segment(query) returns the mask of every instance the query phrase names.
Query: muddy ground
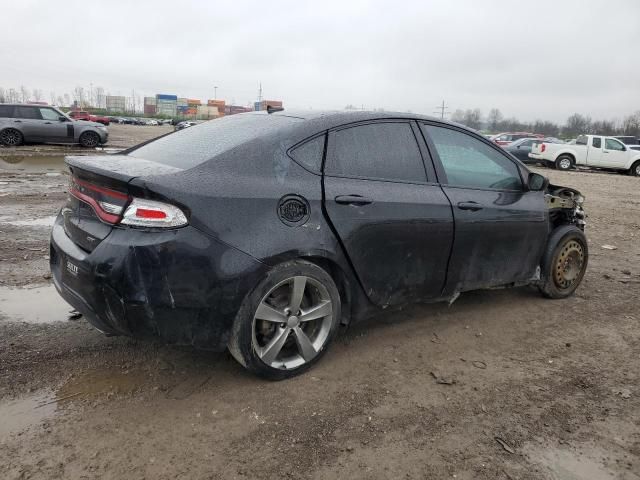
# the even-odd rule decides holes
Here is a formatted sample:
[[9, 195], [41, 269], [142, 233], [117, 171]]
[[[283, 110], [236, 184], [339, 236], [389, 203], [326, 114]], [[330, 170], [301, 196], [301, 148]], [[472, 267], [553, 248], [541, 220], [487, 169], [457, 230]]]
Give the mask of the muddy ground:
[[[238, 478], [258, 479], [291, 478], [623, 479], [640, 480], [640, 311], [636, 305], [640, 288], [640, 180], [616, 174], [539, 170], [555, 183], [574, 187], [585, 193], [591, 259], [586, 277], [574, 298], [556, 301], [543, 299], [534, 288], [475, 292], [462, 295], [452, 306], [440, 304], [413, 307], [346, 328], [321, 363], [308, 374], [280, 383], [264, 382], [246, 373], [228, 356], [115, 337], [105, 338], [81, 319], [68, 319], [68, 309], [54, 294], [47, 278], [48, 226], [64, 198], [67, 178], [53, 159], [47, 167], [0, 170], [0, 478], [112, 478], [195, 479]], [[117, 126], [125, 138], [131, 128], [158, 128]]]

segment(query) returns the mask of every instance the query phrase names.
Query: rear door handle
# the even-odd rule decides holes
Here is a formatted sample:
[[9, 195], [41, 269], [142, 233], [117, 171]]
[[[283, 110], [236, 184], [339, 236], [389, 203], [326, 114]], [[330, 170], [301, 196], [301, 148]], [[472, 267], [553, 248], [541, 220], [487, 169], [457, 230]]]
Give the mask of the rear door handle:
[[44, 124], [52, 124], [52, 122], [44, 122]]
[[20, 120], [14, 120], [14, 123], [22, 123], [22, 121]]
[[479, 204], [478, 203], [473, 201], [468, 201], [470, 202], [459, 202], [457, 205], [458, 208], [462, 210], [466, 210], [475, 211], [481, 210], [483, 207]]
[[343, 195], [335, 197], [335, 202], [339, 204], [352, 205], [366, 205], [374, 202], [370, 198], [364, 197], [360, 195]]

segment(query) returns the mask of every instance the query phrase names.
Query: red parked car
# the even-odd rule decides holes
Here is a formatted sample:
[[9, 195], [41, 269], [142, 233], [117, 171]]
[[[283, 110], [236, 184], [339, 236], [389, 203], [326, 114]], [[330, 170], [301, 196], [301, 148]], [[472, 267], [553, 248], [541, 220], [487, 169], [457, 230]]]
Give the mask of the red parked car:
[[75, 120], [83, 120], [101, 123], [101, 124], [106, 125], [110, 125], [110, 119], [106, 117], [95, 115], [93, 115], [86, 111], [74, 110], [67, 113], [69, 116]]
[[506, 132], [495, 135], [489, 139], [499, 145], [507, 145], [516, 140], [523, 138], [543, 138], [543, 135], [526, 132]]

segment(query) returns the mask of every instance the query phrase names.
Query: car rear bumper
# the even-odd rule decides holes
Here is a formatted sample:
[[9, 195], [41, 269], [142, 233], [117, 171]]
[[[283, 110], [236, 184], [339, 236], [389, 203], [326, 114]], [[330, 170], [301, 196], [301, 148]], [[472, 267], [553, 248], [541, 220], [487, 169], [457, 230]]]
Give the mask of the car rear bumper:
[[53, 226], [50, 247], [50, 261], [53, 280], [60, 295], [84, 316], [91, 324], [104, 333], [137, 337], [159, 337], [172, 344], [191, 345], [202, 349], [222, 350], [226, 347], [232, 323], [244, 297], [267, 270], [265, 265], [249, 256], [212, 238], [191, 226], [164, 232], [153, 232], [130, 229], [116, 228], [90, 253], [80, 248], [66, 235], [60, 215]]

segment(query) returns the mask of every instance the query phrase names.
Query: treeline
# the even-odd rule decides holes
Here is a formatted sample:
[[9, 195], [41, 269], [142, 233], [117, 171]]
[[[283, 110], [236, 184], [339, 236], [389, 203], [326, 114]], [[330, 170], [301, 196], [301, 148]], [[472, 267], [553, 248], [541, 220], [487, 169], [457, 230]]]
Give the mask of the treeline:
[[451, 115], [451, 120], [477, 130], [485, 130], [491, 133], [523, 131], [558, 137], [573, 138], [581, 134], [628, 135], [640, 137], [640, 110], [623, 118], [623, 121], [599, 120], [593, 120], [588, 116], [576, 113], [567, 118], [564, 126], [550, 121], [537, 120], [533, 122], [522, 122], [513, 117], [505, 118], [499, 109], [495, 108], [490, 110], [487, 116], [483, 117], [481, 110], [477, 109], [457, 110]]

